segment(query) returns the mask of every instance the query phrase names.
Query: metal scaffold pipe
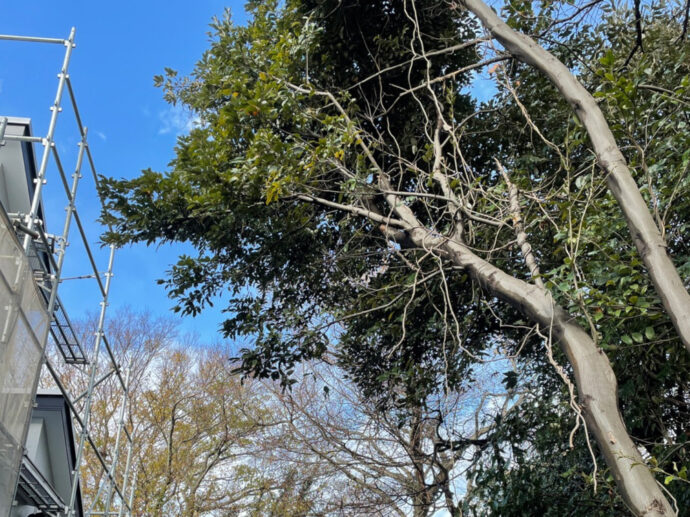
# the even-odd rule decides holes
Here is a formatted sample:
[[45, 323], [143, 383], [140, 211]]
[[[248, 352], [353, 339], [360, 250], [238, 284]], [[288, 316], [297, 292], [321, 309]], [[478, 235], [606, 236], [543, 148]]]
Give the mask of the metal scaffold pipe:
[[83, 418], [83, 425], [80, 436], [79, 444], [75, 461], [76, 466], [72, 478], [72, 483], [70, 499], [66, 512], [67, 517], [75, 516], [75, 507], [77, 492], [80, 476], [79, 466], [84, 452], [84, 448], [91, 414], [91, 404], [97, 369], [100, 346], [103, 338], [106, 309], [108, 304], [108, 297], [112, 276], [112, 268], [114, 260], [115, 247], [111, 245], [107, 272], [106, 274], [105, 291], [102, 301], [97, 330], [95, 334], [95, 342], [89, 379], [87, 400]]
[[[28, 278], [38, 289], [40, 304], [47, 314], [49, 323], [34, 335], [36, 343], [42, 347], [35, 363], [46, 367], [64, 401], [78, 435], [76, 452], [70, 474], [71, 484], [62, 497], [62, 516], [74, 517], [82, 506], [82, 491], [92, 479], [82, 479], [81, 469], [86, 459], [86, 447], [90, 448], [96, 465], [101, 469], [97, 494], [84, 515], [114, 515], [131, 517], [136, 489], [135, 447], [132, 429], [127, 424], [132, 408], [130, 389], [132, 364], [123, 373], [117, 347], [111, 346], [105, 331], [105, 317], [111, 289], [115, 247], [110, 245], [107, 268], [104, 273], [97, 266], [96, 256], [90, 247], [85, 226], [78, 210], [77, 191], [83, 191], [84, 166], [90, 168], [96, 190], [95, 196], [103, 203], [98, 183], [99, 179], [87, 139], [88, 131], [82, 120], [72, 82], [68, 72], [75, 43], [75, 27], [66, 39], [0, 34], [0, 40], [55, 44], [65, 46], [47, 130], [42, 136], [31, 136], [30, 119], [19, 119], [30, 124], [23, 135], [7, 128], [17, 123], [13, 118], [0, 117], [0, 146], [16, 141], [33, 154], [33, 144], [41, 144], [44, 148], [39, 160], [32, 156], [29, 178], [27, 206], [13, 211], [13, 218], [4, 217], [5, 212], [0, 208], [0, 222], [21, 238], [13, 242], [30, 260], [19, 260], [11, 278], [0, 277], [7, 291], [16, 292], [17, 307], [23, 292], [18, 289]], [[73, 239], [80, 241], [80, 249], [93, 270], [93, 274], [74, 277], [95, 279], [100, 300], [100, 311], [90, 355], [85, 353], [64, 309], [59, 292], [71, 232]], [[94, 431], [92, 420], [96, 418], [95, 402], [101, 394], [95, 389], [109, 380], [121, 394], [114, 449], [106, 452], [97, 446], [100, 436]], [[52, 155], [67, 201], [61, 235], [47, 235], [46, 218], [42, 198]], [[75, 117], [79, 136], [79, 146], [74, 171], [70, 178], [61, 161], [56, 142], [61, 141], [62, 123], [58, 128], [57, 121], [63, 107]], [[47, 342], [51, 335], [67, 364], [87, 364], [89, 369], [83, 369], [87, 388], [72, 393], [71, 383], [47, 352]], [[10, 335], [16, 319], [22, 317], [25, 325], [29, 325], [23, 312], [9, 310], [0, 329], [0, 340]], [[31, 410], [27, 413], [22, 444], [26, 442], [32, 415]], [[36, 400], [40, 375], [37, 369], [31, 396]], [[13, 479], [16, 500], [20, 500], [18, 485]], [[110, 402], [117, 405], [117, 395]]]
[[105, 512], [109, 515], [113, 492], [113, 481], [116, 475], [116, 470], [118, 465], [119, 457], [120, 442], [125, 422], [125, 417], [127, 406], [129, 382], [131, 371], [131, 365], [127, 370], [121, 404], [121, 408], [117, 433], [116, 434], [116, 438], [114, 454], [110, 469], [111, 473], [108, 482], [108, 489], [106, 499]]
[[[59, 76], [58, 86], [54, 102], [51, 108], [52, 111], [47, 134], [43, 142], [44, 147], [39, 169], [37, 175], [35, 188], [30, 211], [26, 218], [26, 227], [30, 230], [34, 230], [36, 223], [36, 219], [49, 158], [52, 145], [63, 93], [65, 86], [69, 64], [73, 48], [76, 29], [72, 27], [68, 40], [61, 41], [65, 44], [66, 49], [62, 67]], [[27, 234], [24, 240], [24, 250], [28, 251], [31, 241], [31, 236]]]
[[51, 295], [48, 306], [48, 313], [52, 314], [56, 299], [66, 252], [71, 224], [76, 208], [76, 198], [79, 181], [82, 178], [81, 171], [85, 151], [87, 147], [87, 132], [84, 132], [79, 147], [77, 161], [74, 172], [72, 176], [73, 180], [71, 188], [65, 221], [61, 238], [57, 254], [58, 254], [57, 265], [54, 275], [53, 287], [51, 291]]
[[128, 508], [127, 517], [131, 517], [132, 513], [133, 501], [136, 488], [137, 476], [138, 472], [134, 472], [133, 480], [129, 499], [128, 504]]
[[26, 36], [12, 35], [0, 34], [0, 40], [8, 40], [24, 42], [50, 43], [59, 44], [66, 44], [68, 40], [56, 38], [34, 37]]
[[[128, 448], [125, 469], [123, 476], [122, 492], [125, 494], [127, 493], [127, 485], [128, 483], [131, 464], [131, 460], [133, 447], [133, 442], [131, 438], [128, 441]], [[124, 499], [121, 499], [120, 507], [118, 513], [118, 517], [122, 517], [126, 506]], [[130, 500], [128, 507], [131, 511], [131, 502]]]
[[0, 117], [0, 145], [4, 144], [5, 134], [8, 121], [8, 117]]

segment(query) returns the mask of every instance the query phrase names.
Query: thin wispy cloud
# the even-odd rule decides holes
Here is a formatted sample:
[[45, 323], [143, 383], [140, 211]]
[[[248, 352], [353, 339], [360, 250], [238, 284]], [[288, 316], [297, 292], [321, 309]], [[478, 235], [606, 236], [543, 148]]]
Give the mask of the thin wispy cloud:
[[97, 135], [101, 140], [105, 142], [107, 139], [106, 135], [102, 132], [101, 131], [97, 131]]
[[200, 119], [196, 115], [179, 105], [171, 106], [167, 109], [159, 112], [159, 119], [162, 125], [157, 133], [161, 135], [170, 134], [180, 135], [188, 132], [198, 125]]

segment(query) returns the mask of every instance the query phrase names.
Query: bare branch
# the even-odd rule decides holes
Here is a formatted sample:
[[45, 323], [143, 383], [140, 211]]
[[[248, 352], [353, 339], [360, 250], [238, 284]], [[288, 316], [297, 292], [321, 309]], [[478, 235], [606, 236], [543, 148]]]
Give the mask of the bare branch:
[[514, 183], [511, 182], [507, 173], [498, 159], [494, 160], [508, 187], [510, 208], [513, 220], [513, 226], [515, 230], [517, 242], [521, 249], [525, 262], [536, 285], [541, 288], [545, 287], [541, 278], [538, 266], [534, 257], [531, 246], [527, 240], [527, 235], [524, 229], [521, 214], [518, 196], [518, 190]]

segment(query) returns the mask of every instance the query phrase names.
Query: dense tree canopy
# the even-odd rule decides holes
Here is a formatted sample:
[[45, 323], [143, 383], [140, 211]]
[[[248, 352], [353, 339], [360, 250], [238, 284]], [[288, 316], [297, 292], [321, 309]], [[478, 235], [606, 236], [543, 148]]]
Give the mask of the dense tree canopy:
[[[676, 5], [648, 4], [638, 11], [597, 2], [586, 4], [513, 2], [504, 9], [505, 26], [482, 2], [304, 1], [248, 3], [252, 18], [247, 26], [235, 26], [228, 17], [214, 23], [215, 38], [191, 77], [179, 79], [171, 69], [157, 79], [171, 102], [181, 103], [199, 117], [199, 125], [179, 140], [169, 172], [146, 171], [133, 180], [105, 179], [104, 192], [109, 200], [110, 242], [190, 241], [200, 255], [181, 257], [164, 281], [183, 314], [197, 314], [217, 293], [228, 297], [225, 337], [251, 336], [256, 346], [242, 351], [242, 372], [292, 385], [299, 362], [315, 358], [338, 363], [382, 409], [397, 408], [403, 421], [430, 400], [463, 391], [489, 370], [500, 374], [520, 405], [506, 416], [497, 411], [490, 438], [476, 447], [462, 508], [472, 514], [522, 515], [538, 507], [555, 515], [668, 514], [672, 505], [651, 477], [650, 470], [674, 495], [682, 514], [690, 499], [687, 481], [690, 359], [682, 314], [690, 270], [688, 243], [690, 49]], [[473, 81], [479, 72], [493, 84], [488, 95]], [[570, 431], [585, 420], [590, 433]]]

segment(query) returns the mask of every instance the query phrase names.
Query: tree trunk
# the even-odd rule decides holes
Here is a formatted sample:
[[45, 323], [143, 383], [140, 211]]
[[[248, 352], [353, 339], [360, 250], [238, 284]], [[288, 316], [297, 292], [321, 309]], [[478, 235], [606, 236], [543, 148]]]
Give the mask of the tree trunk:
[[411, 478], [411, 486], [413, 513], [413, 517], [427, 517], [432, 500], [431, 493], [433, 487], [427, 486], [425, 467], [426, 466], [425, 455], [422, 449], [423, 427], [422, 416], [420, 407], [414, 408], [414, 416], [410, 426], [408, 448], [407, 453], [412, 461], [413, 471]]
[[606, 355], [580, 326], [572, 316], [555, 303], [549, 291], [509, 275], [477, 256], [462, 244], [453, 241], [440, 239], [423, 228], [417, 228], [410, 231], [410, 236], [417, 246], [428, 249], [432, 246], [446, 253], [448, 258], [464, 269], [489, 292], [516, 308], [551, 334], [565, 352], [573, 369], [580, 403], [588, 427], [592, 432], [626, 502], [635, 515], [650, 517], [671, 516], [675, 514], [626, 430], [618, 405], [616, 377]]
[[626, 220], [633, 240], [649, 273], [656, 290], [684, 345], [690, 352], [690, 297], [672, 261], [666, 251], [666, 243], [654, 221], [601, 110], [595, 100], [564, 64], [530, 38], [513, 30], [496, 15], [492, 9], [481, 0], [462, 0], [462, 4], [478, 18], [495, 39], [499, 42], [514, 56], [544, 73], [569, 103], [588, 132], [599, 163], [606, 173], [609, 189], [619, 204]]

